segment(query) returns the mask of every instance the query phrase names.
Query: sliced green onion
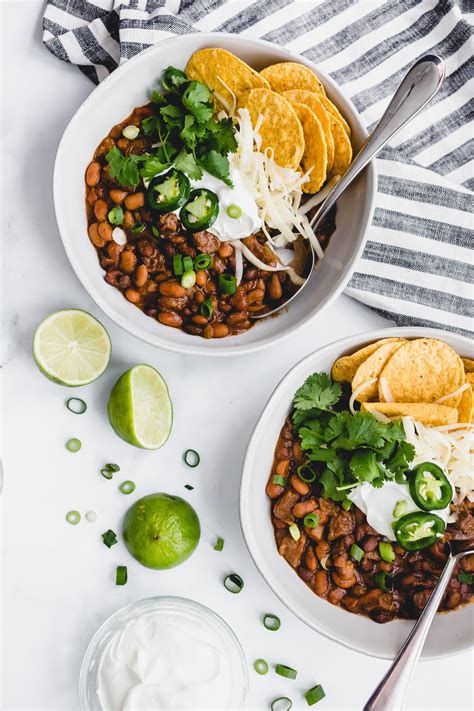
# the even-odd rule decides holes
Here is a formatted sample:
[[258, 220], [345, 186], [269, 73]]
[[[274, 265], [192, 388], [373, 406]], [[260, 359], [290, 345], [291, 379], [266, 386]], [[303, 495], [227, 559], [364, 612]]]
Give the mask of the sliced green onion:
[[242, 215], [242, 210], [238, 205], [232, 204], [228, 206], [226, 211], [228, 216], [233, 219], [239, 219]]
[[350, 510], [353, 502], [347, 499], [342, 503], [342, 508], [346, 511]]
[[111, 209], [108, 214], [108, 218], [109, 222], [113, 225], [122, 225], [124, 221], [124, 212], [121, 206], [119, 205]]
[[80, 522], [81, 518], [81, 516], [79, 512], [75, 510], [72, 510], [67, 513], [65, 519], [66, 517], [67, 522], [71, 524], [72, 525], [76, 525]]
[[362, 548], [355, 544], [353, 544], [350, 549], [350, 554], [352, 558], [358, 562], [360, 562], [364, 556], [365, 552]]
[[300, 539], [301, 535], [300, 529], [296, 523], [294, 523], [289, 526], [289, 532], [293, 540], [297, 541]]
[[222, 551], [224, 546], [224, 539], [220, 537], [218, 537], [216, 543], [213, 548], [217, 551]]
[[75, 398], [69, 398], [66, 402], [66, 406], [72, 413], [80, 415], [84, 413], [87, 409], [87, 405], [83, 399], [73, 397]]
[[184, 454], [184, 461], [189, 467], [194, 468], [198, 466], [200, 462], [200, 456], [198, 452], [192, 449], [187, 449]]
[[67, 441], [65, 446], [68, 451], [72, 453], [76, 453], [81, 449], [82, 445], [81, 441], [79, 439], [75, 438], [71, 438], [71, 439]]
[[188, 256], [184, 256], [183, 259], [183, 270], [186, 271], [193, 271], [194, 269], [193, 259], [192, 258]]
[[207, 269], [211, 267], [213, 263], [213, 258], [209, 254], [201, 253], [194, 258], [194, 268], [197, 270], [203, 270]]
[[316, 478], [316, 474], [311, 468], [307, 462], [297, 467], [297, 475], [302, 481], [306, 483], [310, 483], [314, 482]]
[[154, 226], [152, 226], [151, 229], [152, 233], [155, 237], [159, 237], [160, 235], [159, 230]]
[[321, 566], [324, 570], [328, 570], [328, 567], [327, 562], [329, 558], [329, 556], [325, 556], [320, 559], [320, 562]]
[[182, 255], [174, 255], [173, 258], [173, 269], [174, 273], [177, 277], [182, 275], [184, 270], [183, 267], [183, 260]]
[[123, 128], [122, 135], [129, 140], [135, 140], [138, 136], [140, 132], [139, 128], [136, 126], [132, 125], [128, 125], [124, 129]]
[[107, 463], [105, 466], [107, 469], [115, 473], [116, 472], [120, 471], [120, 467], [118, 464], [114, 463]]
[[386, 562], [391, 563], [395, 560], [396, 556], [391, 543], [382, 541], [379, 544], [379, 550], [381, 558]]
[[375, 578], [374, 578], [376, 586], [381, 589], [388, 592], [392, 592], [394, 588], [393, 581], [391, 577], [384, 571], [379, 571], [375, 574]]
[[292, 707], [292, 700], [287, 697], [279, 697], [271, 702], [271, 711], [290, 711]]
[[396, 504], [393, 511], [393, 515], [396, 520], [405, 514], [407, 509], [407, 505], [408, 505], [406, 500], [401, 500], [396, 503]]
[[231, 295], [235, 293], [237, 286], [237, 281], [235, 276], [228, 274], [219, 274], [219, 290], [224, 293]]
[[88, 522], [93, 523], [95, 523], [97, 519], [97, 513], [93, 511], [88, 511], [85, 516]]
[[268, 673], [269, 669], [268, 663], [263, 659], [257, 659], [254, 663], [254, 668], [257, 673], [261, 675], [264, 675]]
[[103, 542], [109, 549], [113, 545], [117, 543], [117, 537], [115, 533], [110, 529], [109, 529], [104, 533], [102, 535]]
[[458, 575], [458, 581], [462, 583], [473, 584], [474, 580], [474, 574], [471, 573], [461, 572]]
[[100, 471], [101, 475], [108, 480], [110, 480], [113, 478], [113, 474], [119, 471], [120, 471], [120, 469], [119, 465], [112, 463], [108, 463], [104, 465], [104, 466]]
[[274, 475], [272, 479], [272, 483], [282, 486], [286, 486], [286, 478], [280, 475]]
[[275, 672], [280, 675], [286, 678], [294, 680], [297, 675], [297, 670], [282, 664], [277, 664], [275, 667]]
[[185, 487], [183, 488], [185, 488], [190, 491], [195, 489], [194, 488], [192, 485], [187, 484], [183, 486]]
[[185, 271], [182, 276], [181, 279], [181, 284], [185, 289], [189, 289], [193, 287], [195, 285], [196, 281], [196, 273], [193, 271]]
[[315, 528], [319, 525], [320, 521], [320, 518], [318, 514], [314, 513], [310, 513], [305, 516], [303, 520], [303, 523], [306, 528]]
[[278, 616], [268, 613], [263, 616], [263, 624], [266, 629], [270, 631], [275, 631], [279, 630], [281, 626], [281, 622]]
[[127, 566], [117, 566], [116, 571], [116, 585], [118, 586], [122, 586], [126, 584], [128, 579], [128, 573]]
[[214, 306], [211, 297], [209, 297], [201, 304], [200, 311], [201, 315], [207, 318], [209, 318], [212, 314], [214, 310]]
[[119, 489], [122, 493], [127, 495], [133, 493], [134, 489], [135, 490], [136, 486], [134, 482], [130, 480], [126, 480], [120, 484]]
[[144, 223], [137, 222], [135, 223], [134, 223], [130, 229], [133, 235], [134, 234], [140, 234], [144, 231], [146, 227]]
[[304, 695], [308, 705], [310, 706], [315, 704], [322, 700], [326, 696], [322, 686], [318, 684], [306, 692]]
[[244, 586], [244, 581], [237, 573], [233, 573], [229, 575], [224, 579], [224, 587], [230, 592], [234, 594], [240, 593]]

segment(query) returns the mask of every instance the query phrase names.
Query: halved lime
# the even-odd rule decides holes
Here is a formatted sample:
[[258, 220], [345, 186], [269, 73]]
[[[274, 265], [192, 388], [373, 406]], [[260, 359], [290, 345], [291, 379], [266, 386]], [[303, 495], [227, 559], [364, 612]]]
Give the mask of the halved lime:
[[114, 386], [110, 394], [108, 402], [108, 412], [110, 423], [117, 434], [128, 443], [144, 449], [159, 449], [168, 439], [172, 427], [173, 415], [172, 404], [167, 386], [160, 374], [152, 366], [141, 364], [133, 367], [123, 373]]
[[75, 387], [85, 385], [97, 379], [105, 370], [110, 360], [111, 350], [111, 342], [107, 331], [97, 319], [85, 311], [77, 309], [68, 309], [53, 313], [41, 322], [36, 331], [33, 342], [33, 353], [36, 363], [43, 374], [55, 383], [70, 387]]

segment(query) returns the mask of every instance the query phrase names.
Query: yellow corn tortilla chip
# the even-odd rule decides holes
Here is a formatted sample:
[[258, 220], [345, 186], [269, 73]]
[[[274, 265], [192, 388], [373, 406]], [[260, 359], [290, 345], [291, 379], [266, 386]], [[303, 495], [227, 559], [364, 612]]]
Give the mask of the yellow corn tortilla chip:
[[467, 372], [466, 375], [466, 380], [469, 382], [474, 389], [474, 372]]
[[325, 90], [321, 82], [311, 69], [302, 64], [291, 62], [284, 62], [271, 65], [260, 72], [260, 75], [266, 79], [274, 91], [281, 93], [285, 91], [296, 89], [302, 89], [315, 92], [325, 96]]
[[273, 149], [274, 159], [280, 166], [291, 168], [296, 171], [303, 157], [305, 145], [303, 129], [295, 110], [289, 102], [281, 95], [266, 89], [253, 89], [244, 95], [239, 103], [240, 108], [248, 108], [253, 126], [257, 124], [260, 115], [263, 119], [259, 129], [262, 140], [262, 151], [268, 148]]
[[[380, 385], [380, 379], [385, 378], [394, 402], [421, 403], [433, 403], [445, 396], [457, 390], [464, 382], [465, 376], [462, 361], [455, 351], [447, 344], [440, 340], [429, 338], [421, 338], [406, 342], [394, 353], [380, 373], [379, 386], [379, 401], [385, 401]], [[462, 396], [458, 395], [442, 403], [445, 406], [456, 408]]]
[[430, 426], [439, 426], [458, 423], [458, 413], [457, 409], [443, 405], [439, 405], [423, 403], [397, 403], [375, 402], [365, 402], [361, 404], [361, 410], [371, 412], [377, 411], [390, 418], [395, 418], [405, 416], [411, 416], [423, 424]]
[[330, 115], [331, 114], [341, 122], [345, 131], [350, 138], [351, 135], [351, 129], [349, 125], [345, 119], [337, 108], [326, 95], [319, 98]]
[[334, 161], [334, 140], [332, 135], [330, 119], [326, 110], [315, 92], [304, 90], [290, 90], [283, 92], [284, 97], [293, 105], [297, 103], [306, 105], [317, 117], [321, 124], [327, 148], [327, 172], [331, 171]]
[[[402, 346], [403, 341], [398, 342], [391, 342], [383, 344], [360, 365], [355, 374], [352, 383], [352, 391], [354, 391], [366, 382], [374, 378], [378, 378], [382, 370], [389, 359], [396, 350]], [[378, 395], [378, 382], [374, 382], [366, 387], [358, 394], [356, 399], [361, 402], [376, 400]]]
[[468, 358], [462, 357], [461, 359], [463, 363], [464, 367], [466, 373], [474, 373], [474, 360]]
[[311, 169], [309, 182], [305, 182], [302, 186], [303, 192], [313, 194], [318, 193], [326, 180], [327, 172], [327, 147], [325, 142], [323, 130], [320, 122], [314, 113], [305, 104], [292, 103], [302, 127], [304, 136], [304, 151], [301, 166], [302, 172], [305, 173]]
[[[229, 89], [233, 92], [237, 100], [251, 89], [260, 88], [270, 88], [266, 79], [240, 59], [228, 51], [218, 48], [205, 48], [194, 53], [188, 61], [185, 71], [186, 76], [190, 79], [200, 81], [206, 84], [211, 90], [217, 94], [216, 99], [227, 110], [232, 106], [234, 99]], [[219, 96], [224, 99], [228, 106], [219, 101]]]
[[458, 412], [458, 422], [463, 423], [470, 423], [473, 406], [473, 392], [472, 387], [470, 384], [469, 388], [465, 389], [461, 395], [461, 399], [459, 403], [457, 408]]
[[343, 124], [337, 118], [330, 114], [331, 130], [334, 142], [334, 162], [331, 172], [331, 176], [337, 175], [342, 176], [349, 166], [352, 160], [352, 148], [349, 136], [344, 129]]
[[405, 342], [406, 339], [392, 337], [379, 340], [368, 345], [356, 351], [350, 355], [342, 356], [335, 361], [332, 367], [331, 376], [334, 381], [341, 382], [352, 382], [356, 372], [360, 365], [374, 352], [385, 343], [394, 342]]

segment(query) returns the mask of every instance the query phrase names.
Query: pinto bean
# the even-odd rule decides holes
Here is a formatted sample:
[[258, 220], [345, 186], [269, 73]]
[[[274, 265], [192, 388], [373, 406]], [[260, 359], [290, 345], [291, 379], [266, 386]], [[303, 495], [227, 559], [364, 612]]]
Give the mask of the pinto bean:
[[143, 192], [138, 192], [131, 194], [127, 195], [124, 199], [124, 203], [126, 208], [131, 211], [136, 210], [144, 206], [145, 202], [145, 197]]
[[330, 546], [326, 541], [322, 540], [321, 539], [316, 546], [316, 554], [320, 560], [325, 557], [327, 557], [330, 551]]
[[247, 316], [246, 312], [241, 311], [237, 311], [230, 314], [226, 316], [226, 321], [229, 326], [234, 326], [239, 325], [247, 320]]
[[213, 337], [216, 338], [221, 338], [227, 336], [229, 333], [229, 329], [227, 325], [223, 323], [214, 323], [213, 326]]
[[219, 256], [224, 259], [229, 257], [232, 256], [233, 252], [234, 251], [232, 246], [228, 243], [224, 243], [219, 247], [218, 252]]
[[264, 290], [260, 289], [255, 289], [251, 291], [250, 291], [247, 296], [247, 303], [249, 306], [260, 302], [263, 300], [265, 294]]
[[449, 609], [453, 609], [459, 605], [461, 601], [462, 597], [460, 592], [456, 591], [457, 592], [450, 593], [447, 597], [445, 601], [445, 606]]
[[311, 513], [315, 511], [317, 507], [317, 502], [313, 499], [309, 499], [298, 503], [294, 506], [292, 511], [293, 515], [297, 518], [303, 518], [306, 514]]
[[95, 247], [100, 248], [104, 247], [106, 242], [104, 238], [99, 234], [98, 227], [98, 223], [89, 224], [88, 233], [90, 240]]
[[297, 440], [293, 445], [293, 455], [295, 462], [298, 462], [302, 460], [302, 451], [300, 443]]
[[197, 324], [203, 326], [204, 326], [208, 325], [208, 319], [204, 316], [200, 314], [193, 316], [192, 321]]
[[93, 187], [98, 184], [100, 179], [101, 169], [100, 163], [94, 161], [89, 164], [87, 169], [85, 178], [86, 182], [89, 187]]
[[117, 204], [121, 204], [127, 196], [128, 192], [123, 190], [117, 189], [112, 189], [109, 193], [111, 200]]
[[124, 218], [123, 225], [124, 227], [129, 229], [130, 228], [135, 224], [135, 220], [131, 211], [126, 210], [124, 213]]
[[361, 546], [365, 552], [369, 552], [374, 550], [376, 549], [378, 545], [378, 541], [376, 537], [374, 536], [367, 536], [362, 542]]
[[128, 288], [125, 292], [125, 297], [131, 302], [135, 304], [139, 303], [141, 299], [140, 293], [131, 288]]
[[161, 296], [157, 301], [157, 305], [161, 311], [177, 311], [183, 309], [187, 304], [188, 300], [186, 296], [178, 298], [174, 297], [167, 297]]
[[318, 568], [318, 561], [311, 545], [308, 545], [305, 554], [305, 563], [308, 569], [313, 572]]
[[124, 250], [121, 255], [120, 262], [122, 271], [130, 275], [134, 270], [137, 262], [137, 258], [135, 254], [130, 250]]
[[107, 222], [100, 222], [99, 225], [98, 229], [99, 233], [103, 238], [106, 241], [111, 241], [112, 239], [112, 235], [113, 229], [111, 225]]
[[231, 303], [236, 309], [241, 312], [245, 312], [247, 309], [247, 293], [243, 285], [237, 287], [235, 294], [232, 296]]
[[290, 481], [291, 485], [295, 490], [298, 493], [303, 496], [309, 494], [310, 488], [307, 483], [303, 482], [297, 475], [292, 475]]
[[459, 564], [460, 567], [463, 571], [468, 572], [474, 572], [474, 557], [473, 555], [469, 555], [462, 558]]
[[[142, 287], [146, 284], [148, 277], [148, 268], [142, 264], [137, 267], [135, 274], [134, 280], [137, 287]], [[154, 282], [150, 282], [150, 286], [155, 285], [153, 289], [148, 288], [148, 293], [150, 293], [158, 288]]]
[[182, 324], [182, 318], [178, 313], [170, 311], [163, 311], [158, 314], [158, 319], [162, 324], [176, 328], [180, 328]]
[[211, 339], [213, 337], [214, 333], [213, 326], [209, 324], [203, 329], [203, 337], [207, 339]]
[[96, 218], [99, 222], [103, 222], [107, 219], [108, 207], [107, 202], [102, 199], [98, 199], [94, 205], [94, 213]]
[[328, 574], [322, 570], [318, 570], [314, 577], [314, 581], [313, 588], [317, 595], [321, 596], [325, 596], [328, 590], [329, 586]]
[[283, 487], [279, 485], [272, 482], [272, 476], [266, 486], [266, 493], [269, 498], [274, 499], [279, 497], [283, 491]]
[[269, 294], [272, 299], [277, 300], [281, 299], [282, 295], [282, 287], [276, 273], [273, 273], [269, 283], [268, 290]]
[[207, 281], [208, 277], [207, 273], [202, 270], [200, 270], [196, 272], [196, 284], [201, 287], [205, 285]]
[[88, 191], [87, 196], [87, 201], [88, 205], [93, 206], [99, 196], [97, 191], [93, 188], [92, 188]]
[[280, 476], [286, 477], [287, 476], [290, 463], [290, 459], [285, 459], [280, 461], [277, 465], [275, 469], [276, 474]]
[[159, 292], [164, 296], [168, 296], [178, 298], [186, 296], [186, 290], [177, 282], [171, 281], [167, 281], [169, 282], [164, 282], [159, 285]]

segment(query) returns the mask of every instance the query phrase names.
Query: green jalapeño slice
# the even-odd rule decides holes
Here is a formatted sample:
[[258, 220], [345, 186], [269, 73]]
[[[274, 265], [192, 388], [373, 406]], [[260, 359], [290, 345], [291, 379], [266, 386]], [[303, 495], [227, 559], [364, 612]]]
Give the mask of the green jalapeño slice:
[[398, 544], [408, 551], [415, 551], [423, 549], [430, 546], [442, 537], [445, 529], [445, 523], [440, 517], [433, 513], [413, 512], [402, 517], [393, 523], [394, 531]]
[[197, 189], [190, 192], [188, 203], [187, 201], [180, 211], [180, 219], [184, 228], [189, 231], [194, 232], [208, 229], [216, 221], [219, 211], [219, 204], [217, 195], [212, 191], [205, 189]]
[[409, 479], [409, 486], [411, 495], [413, 500], [419, 508], [426, 511], [445, 509], [452, 500], [453, 492], [452, 486], [441, 468], [436, 464], [429, 462], [424, 462], [415, 467]]
[[173, 169], [152, 179], [147, 190], [147, 198], [149, 206], [154, 210], [161, 214], [168, 213], [179, 208], [188, 200], [190, 192], [190, 182], [186, 175], [173, 167]]

